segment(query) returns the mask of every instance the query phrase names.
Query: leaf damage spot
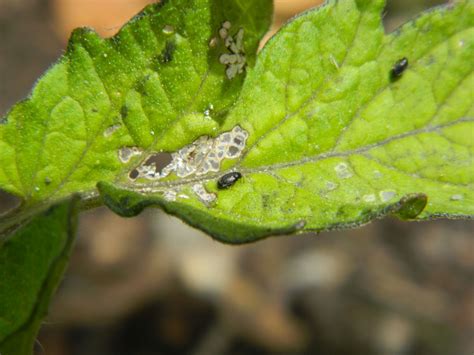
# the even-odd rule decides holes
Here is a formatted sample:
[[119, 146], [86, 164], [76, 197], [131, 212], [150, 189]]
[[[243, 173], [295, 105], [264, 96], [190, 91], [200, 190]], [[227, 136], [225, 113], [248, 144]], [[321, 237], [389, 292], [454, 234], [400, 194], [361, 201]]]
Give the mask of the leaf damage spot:
[[361, 198], [366, 202], [371, 203], [376, 201], [376, 197], [375, 194], [368, 194], [366, 195], [365, 195]]
[[140, 174], [137, 169], [133, 169], [129, 174], [129, 178], [133, 181], [137, 179]]
[[152, 154], [136, 169], [132, 170], [132, 172], [136, 172], [137, 175], [132, 179], [137, 179], [140, 173], [147, 174], [151, 173], [152, 174], [157, 174], [155, 173], [161, 174], [162, 170], [171, 163], [173, 159], [172, 154], [165, 152], [156, 153]]
[[140, 155], [142, 152], [141, 148], [135, 147], [123, 147], [118, 150], [118, 156], [119, 160], [123, 163], [127, 163], [130, 161], [132, 157]]
[[337, 189], [338, 185], [336, 183], [329, 181], [327, 182], [326, 183], [326, 189], [329, 191], [335, 191], [333, 190]]
[[396, 196], [396, 192], [394, 191], [389, 190], [385, 191], [381, 191], [379, 194], [380, 198], [382, 202], [387, 202], [391, 200]]
[[339, 64], [335, 58], [331, 53], [329, 56], [330, 63], [331, 62], [338, 71], [340, 68]]
[[208, 205], [216, 200], [217, 197], [216, 194], [207, 192], [205, 188], [202, 183], [197, 183], [192, 186], [192, 190], [205, 205]]
[[111, 126], [107, 127], [103, 134], [104, 136], [104, 137], [108, 138], [109, 137], [117, 131], [121, 126], [121, 124], [115, 124]]
[[335, 169], [337, 176], [341, 179], [347, 179], [353, 177], [353, 172], [352, 172], [347, 164], [348, 163], [341, 162], [336, 165], [334, 169]]
[[455, 194], [451, 196], [450, 199], [452, 201], [459, 201], [463, 200], [464, 196], [463, 198], [463, 195], [459, 194]]
[[[244, 34], [244, 29], [240, 28], [236, 34], [233, 37], [229, 32], [232, 26], [229, 21], [225, 21], [222, 26], [219, 30], [219, 34], [220, 38], [224, 40], [224, 44], [227, 49], [230, 53], [225, 53], [221, 55], [219, 59], [220, 63], [226, 65], [226, 75], [228, 79], [232, 79], [238, 75], [243, 73], [245, 69], [246, 65], [246, 59], [243, 40]], [[210, 45], [213, 44], [213, 39], [211, 39]]]
[[227, 158], [230, 159], [235, 159], [239, 157], [245, 147], [248, 136], [248, 132], [243, 129], [239, 126], [235, 126], [231, 131], [225, 132], [214, 138], [207, 136], [202, 136], [192, 143], [171, 154], [171, 162], [160, 171], [157, 170], [155, 166], [144, 164], [140, 165], [137, 169], [141, 177], [151, 180], [158, 180], [168, 176], [173, 172], [179, 177], [183, 178], [194, 174], [198, 176], [204, 175], [210, 172], [218, 172], [222, 161]]
[[[180, 178], [188, 177], [192, 175], [201, 176], [211, 172], [219, 172], [223, 159], [236, 159], [240, 157], [245, 147], [248, 136], [248, 132], [237, 125], [231, 130], [223, 133], [214, 138], [207, 136], [202, 136], [192, 143], [173, 153], [156, 153], [151, 155], [137, 167], [131, 171], [129, 175], [130, 179], [135, 180], [138, 178], [143, 178], [154, 181], [162, 179], [173, 173]], [[216, 195], [207, 191], [202, 183], [195, 183], [192, 187], [192, 191], [196, 194], [201, 201], [207, 205], [216, 200]], [[177, 197], [184, 198], [190, 198], [185, 195], [178, 195], [180, 188], [174, 188], [164, 191], [164, 198], [169, 201], [175, 201]], [[163, 154], [168, 154], [166, 162], [156, 163], [156, 160], [163, 157]]]
[[166, 201], [172, 202], [176, 201], [177, 195], [177, 191], [175, 190], [170, 190], [172, 189], [165, 191], [163, 196]]

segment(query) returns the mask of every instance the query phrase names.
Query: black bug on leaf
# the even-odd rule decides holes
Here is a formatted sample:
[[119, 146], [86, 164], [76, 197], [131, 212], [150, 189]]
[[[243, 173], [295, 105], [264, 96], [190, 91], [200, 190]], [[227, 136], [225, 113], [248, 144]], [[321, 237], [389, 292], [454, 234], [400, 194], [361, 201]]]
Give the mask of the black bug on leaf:
[[404, 71], [407, 69], [408, 65], [408, 59], [405, 57], [396, 62], [392, 68], [391, 72], [391, 76], [392, 80], [394, 80], [401, 77]]
[[230, 187], [236, 183], [242, 176], [242, 174], [238, 172], [231, 172], [227, 174], [226, 174], [219, 178], [217, 185], [219, 189], [226, 189]]
[[171, 41], [167, 41], [165, 47], [162, 52], [161, 57], [161, 63], [165, 64], [171, 62], [173, 59], [174, 53], [176, 49], [176, 47], [175, 43]]

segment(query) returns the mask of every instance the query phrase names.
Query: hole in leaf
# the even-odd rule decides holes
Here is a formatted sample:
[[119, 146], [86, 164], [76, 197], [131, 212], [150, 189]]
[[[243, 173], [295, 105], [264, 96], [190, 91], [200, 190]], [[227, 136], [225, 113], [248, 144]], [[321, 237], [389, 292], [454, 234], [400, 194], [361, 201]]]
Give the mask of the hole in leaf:
[[139, 175], [139, 171], [137, 169], [133, 169], [129, 174], [129, 178], [133, 180], [137, 179]]
[[172, 156], [171, 153], [165, 152], [160, 152], [162, 153], [157, 153], [150, 156], [146, 160], [144, 165], [149, 166], [155, 166], [157, 172], [160, 173], [164, 167], [165, 167], [170, 164], [172, 160]]

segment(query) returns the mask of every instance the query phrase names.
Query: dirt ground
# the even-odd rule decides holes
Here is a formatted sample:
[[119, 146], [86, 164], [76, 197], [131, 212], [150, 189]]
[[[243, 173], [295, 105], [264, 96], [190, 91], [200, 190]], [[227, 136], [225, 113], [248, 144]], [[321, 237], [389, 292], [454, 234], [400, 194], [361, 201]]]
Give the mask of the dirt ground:
[[[223, 245], [157, 210], [149, 210], [135, 219], [123, 219], [102, 208], [84, 214], [81, 219], [77, 244], [67, 274], [54, 301], [37, 343], [36, 354], [59, 355], [123, 355], [179, 354], [202, 355], [273, 354], [304, 355], [323, 354], [442, 355], [451, 354], [470, 355], [474, 354], [474, 222], [438, 221], [419, 223], [404, 223], [389, 218], [356, 230], [289, 237], [271, 238], [254, 244], [235, 247]], [[104, 36], [109, 36], [118, 30], [121, 24], [146, 4], [146, 0], [0, 0], [0, 116], [16, 101], [26, 96], [35, 80], [61, 53], [72, 28], [86, 25], [94, 27]], [[385, 18], [387, 28], [393, 28], [435, 1], [391, 0]], [[317, 0], [277, 0], [276, 5], [275, 28], [299, 11], [316, 4]], [[13, 202], [7, 196], [1, 196], [0, 203], [4, 209]]]

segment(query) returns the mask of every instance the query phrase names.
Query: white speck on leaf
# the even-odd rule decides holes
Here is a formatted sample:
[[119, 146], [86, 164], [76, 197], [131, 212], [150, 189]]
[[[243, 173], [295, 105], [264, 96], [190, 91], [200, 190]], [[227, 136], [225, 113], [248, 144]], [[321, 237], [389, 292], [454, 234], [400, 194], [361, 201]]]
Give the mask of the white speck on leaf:
[[109, 137], [118, 130], [121, 126], [121, 124], [116, 124], [107, 128], [104, 132], [104, 137]]
[[336, 189], [339, 186], [336, 183], [329, 181], [326, 183], [326, 187], [328, 191], [332, 191]]
[[209, 47], [212, 48], [216, 47], [218, 42], [218, 39], [215, 37], [211, 38], [211, 39], [209, 43]]
[[174, 33], [174, 31], [175, 31], [173, 26], [169, 25], [165, 25], [162, 30], [164, 34], [169, 35]]
[[194, 184], [192, 187], [193, 192], [195, 192], [199, 199], [206, 205], [216, 200], [216, 195], [213, 193], [209, 193], [201, 183], [197, 183], [199, 184]]
[[453, 201], [458, 201], [463, 200], [463, 195], [459, 194], [454, 194], [456, 195], [452, 195], [450, 199]]
[[337, 69], [339, 70], [339, 65], [335, 58], [331, 53], [329, 56], [329, 58], [331, 62], [336, 68]]
[[364, 195], [362, 199], [366, 202], [374, 202], [376, 201], [376, 197], [375, 194], [367, 194], [369, 195]]
[[394, 198], [396, 196], [396, 192], [394, 191], [381, 191], [379, 194], [380, 198], [382, 202], [387, 202]]

